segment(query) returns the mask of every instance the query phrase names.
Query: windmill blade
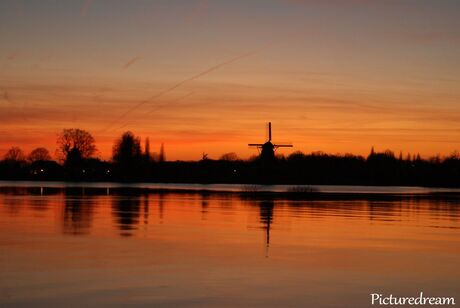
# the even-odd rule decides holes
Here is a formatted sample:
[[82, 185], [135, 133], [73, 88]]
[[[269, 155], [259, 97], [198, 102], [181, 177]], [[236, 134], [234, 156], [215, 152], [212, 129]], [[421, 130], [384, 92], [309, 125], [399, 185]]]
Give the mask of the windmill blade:
[[274, 145], [277, 146], [283, 146], [283, 147], [287, 146], [292, 147], [293, 145], [293, 143], [292, 142], [284, 141], [277, 141], [279, 142], [274, 142]]
[[286, 148], [291, 148], [293, 147], [292, 143], [288, 142], [278, 143], [276, 144], [272, 142], [271, 122], [267, 122], [266, 131], [266, 139], [267, 141], [263, 143], [251, 143], [247, 145], [250, 147], [256, 147], [259, 151], [260, 155], [266, 157], [267, 159], [271, 159], [275, 157], [275, 150], [281, 147]]
[[265, 140], [270, 141], [271, 141], [272, 137], [271, 126], [271, 122], [268, 122], [266, 125]]
[[284, 148], [288, 148], [289, 146], [289, 148], [293, 147], [293, 146], [292, 142], [276, 142], [278, 143], [274, 143], [275, 148], [280, 148], [280, 147]]
[[278, 148], [281, 147], [293, 147], [293, 145], [291, 144], [275, 144], [274, 146]]

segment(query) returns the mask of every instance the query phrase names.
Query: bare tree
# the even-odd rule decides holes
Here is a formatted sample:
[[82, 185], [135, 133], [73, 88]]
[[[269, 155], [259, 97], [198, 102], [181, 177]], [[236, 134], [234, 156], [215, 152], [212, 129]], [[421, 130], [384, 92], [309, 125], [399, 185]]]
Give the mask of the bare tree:
[[11, 147], [4, 156], [4, 160], [8, 161], [21, 162], [25, 161], [25, 156], [22, 150], [18, 147]]
[[228, 152], [230, 153], [226, 153], [222, 155], [219, 159], [219, 160], [230, 161], [237, 161], [239, 159], [236, 153], [232, 152]]
[[32, 151], [31, 152], [28, 156], [28, 160], [31, 162], [40, 161], [44, 161], [51, 160], [51, 157], [48, 150], [46, 148], [42, 147], [38, 147]]
[[89, 132], [82, 130], [73, 128], [71, 129], [64, 129], [59, 135], [57, 140], [58, 148], [58, 155], [65, 159], [67, 162], [70, 158], [72, 160], [76, 160], [84, 158], [90, 158], [96, 151], [95, 140]]

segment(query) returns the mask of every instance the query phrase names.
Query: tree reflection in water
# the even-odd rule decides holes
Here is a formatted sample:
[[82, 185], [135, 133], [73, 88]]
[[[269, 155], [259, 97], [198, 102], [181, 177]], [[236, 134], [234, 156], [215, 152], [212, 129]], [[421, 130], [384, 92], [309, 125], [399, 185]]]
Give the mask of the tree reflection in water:
[[[120, 235], [125, 236], [129, 236], [133, 235], [133, 231], [137, 230], [137, 226], [139, 223], [140, 218], [141, 200], [141, 195], [129, 195], [127, 196], [114, 196], [112, 199], [112, 214], [120, 231]], [[146, 202], [148, 203], [148, 199]]]
[[95, 196], [85, 195], [83, 193], [78, 195], [72, 190], [66, 190], [64, 193], [65, 199], [64, 203], [63, 218], [62, 220], [63, 224], [63, 231], [65, 234], [80, 235], [89, 234], [90, 232], [93, 216], [94, 206], [96, 205]]

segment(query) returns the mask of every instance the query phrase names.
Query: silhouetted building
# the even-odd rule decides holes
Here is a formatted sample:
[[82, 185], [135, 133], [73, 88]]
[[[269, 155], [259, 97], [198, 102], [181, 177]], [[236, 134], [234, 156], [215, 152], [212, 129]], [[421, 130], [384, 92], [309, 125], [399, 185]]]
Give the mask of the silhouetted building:
[[289, 144], [275, 144], [272, 142], [271, 123], [270, 121], [268, 124], [268, 139], [265, 143], [261, 144], [253, 143], [255, 144], [247, 144], [252, 147], [257, 147], [260, 151], [260, 158], [265, 161], [273, 161], [275, 157], [275, 152], [277, 148], [284, 147], [293, 147], [293, 145]]

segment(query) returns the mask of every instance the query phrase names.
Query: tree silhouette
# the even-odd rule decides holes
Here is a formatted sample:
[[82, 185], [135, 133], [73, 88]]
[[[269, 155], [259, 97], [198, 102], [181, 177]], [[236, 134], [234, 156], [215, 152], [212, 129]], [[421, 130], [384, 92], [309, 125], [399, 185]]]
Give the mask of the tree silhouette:
[[[278, 155], [268, 162], [259, 156], [246, 160], [240, 159], [232, 152], [224, 154], [218, 160], [210, 159], [204, 152], [200, 161], [170, 161], [156, 164], [154, 160], [148, 160], [150, 144], [147, 138], [145, 148], [141, 149], [141, 139], [128, 130], [113, 145], [113, 162], [105, 161], [91, 157], [96, 151], [94, 138], [86, 131], [78, 129], [64, 129], [59, 136], [57, 142], [64, 165], [52, 160], [47, 149], [40, 147], [35, 149], [26, 157], [19, 147], [11, 147], [0, 161], [0, 180], [30, 180], [119, 181], [201, 183], [277, 184], [295, 185], [305, 184], [314, 185], [405, 185], [448, 187], [460, 187], [460, 152], [455, 152], [446, 157], [437, 156], [429, 158], [422, 157], [418, 154], [408, 154], [405, 160], [401, 151], [397, 155], [389, 149], [378, 153], [373, 147], [367, 157], [344, 154], [329, 154], [322, 152], [304, 153], [298, 150], [286, 157]], [[162, 143], [158, 158], [160, 162], [165, 160], [164, 147]]]
[[222, 155], [219, 159], [219, 160], [228, 161], [237, 161], [239, 159], [236, 153], [234, 152], [228, 152], [230, 153], [226, 153]]
[[25, 179], [28, 173], [27, 166], [24, 153], [19, 147], [11, 147], [4, 156], [4, 160], [0, 162], [0, 178], [10, 179], [17, 180]]
[[150, 143], [148, 136], [145, 140], [144, 153], [144, 157], [147, 162], [151, 160]]
[[375, 154], [374, 146], [372, 146], [371, 149], [370, 153], [367, 158], [368, 158], [368, 159], [373, 157]]
[[148, 170], [147, 166], [144, 164], [145, 160], [142, 151], [140, 138], [135, 136], [131, 131], [127, 131], [116, 141], [113, 147], [113, 160], [115, 163], [115, 172], [120, 179], [130, 181], [137, 178], [141, 179]]
[[58, 148], [58, 154], [67, 162], [77, 162], [82, 159], [89, 158], [96, 152], [95, 140], [89, 132], [82, 130], [73, 128], [71, 129], [64, 129], [59, 135], [57, 140]]
[[17, 162], [21, 162], [25, 161], [25, 156], [22, 150], [18, 147], [11, 147], [6, 153], [4, 156], [4, 160], [7, 161]]
[[159, 156], [159, 162], [164, 162], [166, 159], [164, 147], [164, 145], [162, 142], [161, 144]]
[[131, 131], [127, 131], [119, 138], [121, 139], [116, 140], [115, 144], [113, 148], [113, 160], [118, 163], [123, 164], [129, 164], [134, 162], [139, 161], [142, 156], [140, 138], [135, 136]]
[[46, 148], [42, 147], [38, 147], [32, 151], [31, 152], [28, 156], [28, 160], [31, 162], [42, 161], [46, 161], [51, 160], [51, 157], [48, 150]]

